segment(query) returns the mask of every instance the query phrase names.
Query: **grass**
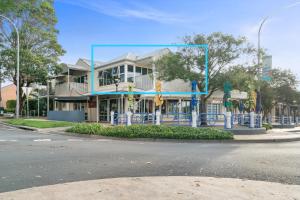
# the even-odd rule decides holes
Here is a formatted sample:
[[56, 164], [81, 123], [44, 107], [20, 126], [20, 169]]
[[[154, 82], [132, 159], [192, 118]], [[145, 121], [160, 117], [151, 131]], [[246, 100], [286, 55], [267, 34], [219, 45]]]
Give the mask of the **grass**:
[[93, 123], [95, 124], [77, 124], [66, 131], [75, 133], [84, 134], [89, 134], [113, 137], [128, 138], [152, 138], [157, 139], [161, 138], [170, 139], [190, 139], [213, 140], [220, 140], [233, 139], [233, 134], [229, 132], [220, 129], [212, 128], [200, 128], [184, 127], [166, 126], [162, 125], [158, 126], [154, 125], [141, 125], [121, 126], [105, 127], [99, 124]]
[[37, 128], [48, 128], [65, 127], [72, 126], [75, 124], [71, 122], [61, 121], [53, 121], [47, 120], [29, 119], [10, 119], [5, 121], [5, 122], [9, 124], [16, 125], [32, 127]]

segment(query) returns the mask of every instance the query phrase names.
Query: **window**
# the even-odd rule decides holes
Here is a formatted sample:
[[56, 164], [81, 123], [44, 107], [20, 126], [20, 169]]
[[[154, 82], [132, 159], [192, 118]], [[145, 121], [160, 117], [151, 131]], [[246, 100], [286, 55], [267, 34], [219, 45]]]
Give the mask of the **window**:
[[125, 69], [124, 65], [123, 65], [119, 67], [119, 72], [120, 82], [125, 82]]
[[130, 82], [134, 82], [134, 66], [130, 65], [128, 65], [128, 76], [127, 81]]
[[101, 71], [98, 72], [99, 86], [102, 86], [114, 84], [114, 81], [116, 78], [120, 78], [120, 82], [125, 82], [125, 68], [123, 64], [122, 66], [118, 66], [108, 69]]
[[135, 76], [139, 76], [142, 75], [142, 68], [140, 67], [136, 67]]
[[104, 80], [103, 71], [99, 71], [98, 73], [99, 85], [99, 86], [103, 86], [104, 84]]
[[147, 68], [142, 68], [142, 75], [146, 75], [147, 73]]

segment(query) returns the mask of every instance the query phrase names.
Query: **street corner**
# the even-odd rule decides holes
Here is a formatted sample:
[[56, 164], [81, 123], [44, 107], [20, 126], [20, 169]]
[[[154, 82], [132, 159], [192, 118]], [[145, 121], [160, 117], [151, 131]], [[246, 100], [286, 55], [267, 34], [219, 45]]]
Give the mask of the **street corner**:
[[291, 199], [295, 200], [300, 198], [300, 185], [288, 185], [277, 183], [227, 178], [201, 177], [173, 176], [162, 177], [143, 177], [121, 178], [105, 179], [88, 181], [74, 182], [47, 186], [31, 188], [12, 192], [8, 192], [0, 194], [0, 199], [6, 200], [21, 200], [25, 199], [30, 200], [51, 200], [49, 199], [64, 200], [104, 199], [108, 200], [117, 199], [123, 200], [138, 199], [144, 200], [155, 199], [202, 199], [221, 200], [225, 199], [266, 200], [272, 199], [274, 200]]

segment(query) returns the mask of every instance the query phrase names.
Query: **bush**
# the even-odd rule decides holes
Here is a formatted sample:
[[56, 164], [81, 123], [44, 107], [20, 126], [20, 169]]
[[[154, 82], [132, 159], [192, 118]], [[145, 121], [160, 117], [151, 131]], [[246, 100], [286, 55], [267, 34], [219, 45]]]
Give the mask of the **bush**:
[[264, 124], [261, 126], [267, 129], [265, 130], [271, 130], [273, 128], [272, 125], [273, 124]]
[[14, 113], [15, 112], [16, 104], [16, 100], [7, 100], [6, 105], [6, 112], [9, 112]]
[[203, 128], [181, 127], [169, 126], [159, 125], [161, 126], [153, 125], [141, 125], [121, 126], [105, 127], [98, 124], [77, 124], [66, 131], [83, 134], [92, 134], [105, 136], [127, 138], [151, 138], [158, 139], [156, 138], [177, 139], [209, 139], [207, 140], [214, 139], [233, 139], [232, 133], [220, 129], [212, 128]]

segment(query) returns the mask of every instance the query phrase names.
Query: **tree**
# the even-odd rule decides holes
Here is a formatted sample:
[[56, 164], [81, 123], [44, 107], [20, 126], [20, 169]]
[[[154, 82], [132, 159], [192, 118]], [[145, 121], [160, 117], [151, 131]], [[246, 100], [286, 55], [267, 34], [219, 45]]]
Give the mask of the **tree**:
[[[228, 66], [233, 65], [234, 61], [236, 61], [244, 54], [250, 54], [254, 52], [254, 49], [249, 45], [244, 37], [239, 37], [235, 38], [234, 36], [217, 32], [207, 36], [202, 34], [184, 37], [183, 40], [186, 44], [208, 44], [208, 50], [209, 54], [208, 59], [208, 95], [201, 95], [200, 100], [200, 113], [206, 113], [206, 103], [208, 98], [216, 91], [223, 88], [224, 78], [223, 73]], [[182, 79], [186, 81], [191, 81], [196, 80], [199, 91], [204, 91], [205, 81], [204, 70], [205, 56], [203, 48], [187, 47], [178, 49], [177, 53], [171, 53], [161, 57], [156, 63], [159, 74], [159, 79], [168, 81], [176, 79]]]
[[[57, 43], [57, 36], [58, 32], [55, 27], [57, 20], [55, 16], [55, 12], [53, 6], [53, 0], [16, 0], [14, 1], [8, 1], [14, 6], [9, 6], [4, 9], [4, 15], [8, 16], [17, 25], [20, 35], [20, 87], [24, 86], [28, 86], [32, 83], [36, 82], [41, 83], [45, 83], [49, 74], [55, 74], [62, 69], [58, 63], [60, 55], [61, 56], [65, 53], [61, 46]], [[4, 20], [0, 25], [0, 41], [4, 45], [0, 46], [1, 64], [4, 69], [8, 74], [9, 80], [13, 82], [16, 86], [17, 79], [16, 74], [16, 33]], [[22, 106], [25, 98], [20, 91], [20, 111], [22, 110]]]

